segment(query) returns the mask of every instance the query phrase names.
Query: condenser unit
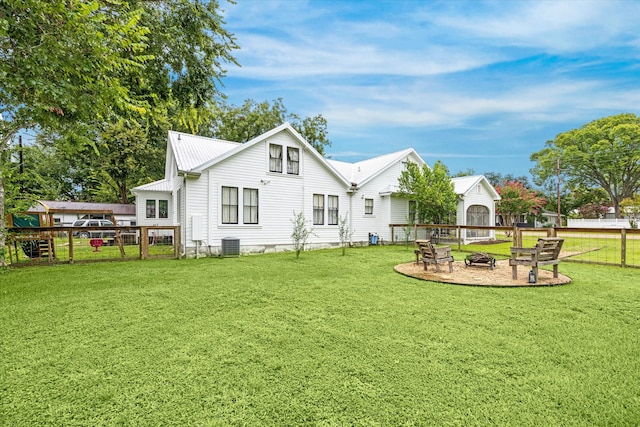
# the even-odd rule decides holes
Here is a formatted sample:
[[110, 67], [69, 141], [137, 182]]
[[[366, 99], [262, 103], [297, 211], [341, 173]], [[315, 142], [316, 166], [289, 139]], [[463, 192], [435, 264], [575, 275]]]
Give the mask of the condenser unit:
[[236, 257], [240, 255], [240, 242], [238, 238], [230, 237], [226, 237], [222, 239], [222, 257]]

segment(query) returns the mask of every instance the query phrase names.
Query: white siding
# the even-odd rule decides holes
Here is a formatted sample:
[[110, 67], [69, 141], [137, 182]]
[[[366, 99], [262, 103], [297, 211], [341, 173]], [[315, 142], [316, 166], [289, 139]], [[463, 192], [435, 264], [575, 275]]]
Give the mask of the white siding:
[[[389, 189], [389, 186], [397, 186], [399, 177], [403, 168], [402, 162], [398, 161], [366, 183], [360, 188], [354, 197], [354, 230], [353, 241], [368, 241], [368, 233], [377, 233], [382, 240], [391, 241], [391, 230], [389, 226], [392, 222], [392, 209], [396, 208], [400, 206], [391, 200], [395, 198], [388, 194], [384, 195], [379, 194], [382, 192]], [[373, 215], [364, 214], [365, 199], [373, 199], [374, 206]], [[398, 214], [394, 212], [394, 219], [399, 215], [406, 215], [406, 208]]]
[[[486, 181], [482, 180], [479, 184], [469, 189], [462, 200], [458, 203], [457, 220], [458, 225], [467, 225], [467, 211], [470, 206], [477, 205], [486, 207], [489, 211], [489, 226], [495, 225], [495, 204], [490, 190], [487, 186]], [[484, 240], [490, 238], [495, 238], [495, 232], [491, 230], [489, 236], [478, 238], [480, 240]], [[463, 237], [466, 241], [466, 233], [463, 232]]]
[[[327, 168], [309, 153], [304, 151], [302, 146], [287, 133], [282, 132], [276, 135], [212, 166], [197, 180], [187, 180], [187, 208], [188, 216], [203, 215], [203, 226], [207, 233], [207, 241], [202, 244], [216, 248], [221, 246], [221, 240], [226, 237], [238, 238], [242, 247], [259, 246], [285, 246], [291, 244], [292, 220], [294, 212], [303, 212], [314, 235], [309, 238], [308, 244], [334, 244], [339, 241], [337, 225], [327, 226], [327, 195], [339, 196], [339, 214], [344, 217], [349, 205], [345, 184], [329, 172]], [[300, 175], [291, 175], [286, 173], [286, 149], [283, 150], [283, 173], [269, 172], [269, 161], [268, 150], [269, 144], [278, 144], [284, 147], [300, 148]], [[221, 194], [223, 186], [238, 188], [238, 224], [222, 224], [221, 213]], [[243, 224], [243, 188], [257, 189], [259, 202], [259, 224]], [[325, 225], [313, 225], [313, 194], [325, 194]], [[189, 218], [186, 218], [187, 229], [186, 234], [188, 240], [191, 236]], [[187, 240], [187, 246], [194, 246], [193, 242]]]
[[[171, 192], [145, 191], [139, 191], [136, 195], [136, 208], [137, 226], [168, 226], [173, 225], [172, 215], [171, 212], [173, 208], [173, 198]], [[155, 200], [157, 205], [158, 200], [168, 200], [169, 204], [169, 211], [168, 218], [158, 218], [156, 210], [156, 218], [146, 218], [146, 204], [147, 200]]]

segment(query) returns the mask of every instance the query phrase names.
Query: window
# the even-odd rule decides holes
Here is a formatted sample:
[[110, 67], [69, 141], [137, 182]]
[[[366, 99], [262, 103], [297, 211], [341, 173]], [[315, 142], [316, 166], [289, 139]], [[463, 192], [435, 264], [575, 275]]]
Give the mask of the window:
[[238, 187], [222, 187], [222, 224], [238, 224]]
[[146, 218], [156, 218], [156, 200], [146, 200]]
[[282, 172], [282, 145], [270, 144], [269, 147], [269, 172]]
[[373, 199], [365, 199], [365, 214], [368, 215], [372, 215], [373, 213], [373, 209], [374, 203]]
[[411, 199], [408, 203], [408, 221], [413, 223], [417, 222], [417, 202], [412, 200]]
[[287, 147], [287, 174], [299, 175], [299, 149], [297, 148]]
[[328, 198], [328, 225], [338, 225], [339, 213], [339, 200], [338, 196], [333, 196], [329, 195]]
[[313, 194], [313, 225], [324, 225], [324, 195], [318, 194]]
[[243, 224], [258, 224], [258, 189], [245, 188], [243, 191]]
[[158, 218], [168, 218], [168, 200], [160, 200], [158, 201], [159, 207], [158, 205], [159, 214]]

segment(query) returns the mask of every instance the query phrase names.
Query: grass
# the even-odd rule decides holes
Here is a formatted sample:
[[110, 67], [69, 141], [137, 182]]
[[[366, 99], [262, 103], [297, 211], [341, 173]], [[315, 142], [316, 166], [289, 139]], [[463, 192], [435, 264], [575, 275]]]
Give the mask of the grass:
[[559, 270], [575, 279], [572, 284], [562, 287], [505, 289], [456, 286], [420, 281], [395, 274], [393, 265], [413, 259], [413, 251], [400, 246], [350, 249], [343, 258], [338, 250], [304, 252], [298, 261], [292, 253], [240, 257], [235, 259], [163, 260], [21, 268], [0, 274], [1, 311], [0, 316], [0, 424], [16, 426], [55, 425], [621, 425], [640, 425], [640, 309], [640, 270], [562, 263]]

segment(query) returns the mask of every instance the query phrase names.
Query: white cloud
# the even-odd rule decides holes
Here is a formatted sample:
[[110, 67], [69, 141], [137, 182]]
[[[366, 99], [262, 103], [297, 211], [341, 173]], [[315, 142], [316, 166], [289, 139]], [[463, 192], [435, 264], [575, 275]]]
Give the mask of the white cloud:
[[453, 15], [449, 14], [437, 16], [434, 20], [437, 24], [457, 30], [476, 37], [497, 40], [501, 46], [516, 46], [541, 47], [551, 52], [581, 51], [607, 45], [616, 39], [637, 38], [637, 27], [640, 14], [640, 3], [629, 1], [599, 1], [529, 1], [488, 3], [495, 7], [489, 7], [467, 16], [461, 11]]

